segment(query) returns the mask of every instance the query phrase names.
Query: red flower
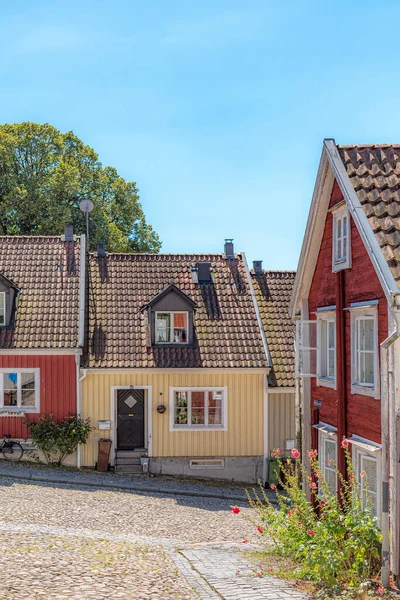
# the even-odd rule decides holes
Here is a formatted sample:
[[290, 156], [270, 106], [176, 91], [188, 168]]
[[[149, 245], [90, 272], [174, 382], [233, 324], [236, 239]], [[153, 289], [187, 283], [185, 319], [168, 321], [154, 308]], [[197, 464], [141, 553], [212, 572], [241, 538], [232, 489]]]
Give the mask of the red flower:
[[360, 473], [360, 477], [365, 477], [366, 476], [366, 472], [365, 471], [361, 471]]
[[273, 451], [271, 454], [272, 459], [273, 458], [275, 457], [275, 453]]
[[263, 534], [263, 531], [261, 527], [259, 525], [257, 528], [258, 533]]
[[273, 573], [273, 568], [271, 568], [269, 569], [270, 573]]
[[343, 441], [342, 439], [341, 446], [343, 448], [345, 448], [349, 446], [349, 441], [345, 439]]
[[296, 449], [292, 449], [291, 453], [293, 458], [297, 459], [298, 458], [300, 457], [300, 452]]
[[270, 489], [274, 491], [275, 489], [276, 491], [276, 486], [272, 483], [270, 485]]
[[313, 536], [315, 532], [313, 531], [315, 530], [309, 529], [308, 532], [309, 535], [312, 536]]
[[240, 513], [240, 509], [238, 507], [234, 507], [233, 506], [232, 511], [234, 514], [238, 514]]
[[289, 511], [288, 509], [287, 514], [289, 517], [292, 513], [292, 511], [290, 510]]
[[249, 541], [247, 539], [243, 539], [242, 542], [242, 543], [246, 543]]

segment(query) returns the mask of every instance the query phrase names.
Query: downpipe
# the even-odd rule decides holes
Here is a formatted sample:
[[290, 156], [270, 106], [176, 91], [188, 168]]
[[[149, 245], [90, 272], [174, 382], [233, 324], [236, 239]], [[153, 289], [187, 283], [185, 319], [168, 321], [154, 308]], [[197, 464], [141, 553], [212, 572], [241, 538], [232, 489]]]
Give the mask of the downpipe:
[[381, 412], [382, 446], [382, 507], [381, 522], [382, 544], [382, 557], [381, 579], [383, 587], [389, 587], [390, 581], [390, 549], [389, 526], [389, 489], [390, 471], [389, 452], [390, 444], [389, 421], [390, 402], [394, 402], [394, 375], [392, 371], [389, 375], [388, 366], [388, 350], [393, 343], [400, 337], [400, 296], [397, 294], [393, 294], [393, 307], [391, 310], [395, 323], [395, 329], [380, 345], [381, 373], [381, 399], [382, 397]]
[[[87, 369], [83, 369], [83, 374], [80, 378], [80, 351], [75, 353], [76, 367], [76, 384], [77, 412], [78, 416], [81, 416], [82, 410], [82, 403], [81, 382], [86, 378], [87, 374]], [[78, 443], [77, 450], [77, 468], [80, 470], [82, 461], [82, 445]]]

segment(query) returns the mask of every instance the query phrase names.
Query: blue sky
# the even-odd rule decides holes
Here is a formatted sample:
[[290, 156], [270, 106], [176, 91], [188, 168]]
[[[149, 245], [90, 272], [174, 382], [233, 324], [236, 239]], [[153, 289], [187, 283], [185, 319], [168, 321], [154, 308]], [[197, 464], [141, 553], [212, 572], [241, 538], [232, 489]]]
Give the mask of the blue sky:
[[186, 1], [166, 0], [116, 0], [20, 1], [16, 3], [0, 1], [0, 123], [25, 121], [48, 122], [63, 131], [72, 130], [97, 151], [102, 162], [116, 167], [123, 177], [137, 182], [146, 217], [163, 239], [163, 252], [221, 252], [225, 236], [234, 238], [236, 250], [245, 250], [249, 260], [263, 259], [265, 269], [296, 268], [324, 136], [334, 137], [338, 143], [400, 142], [400, 99], [398, 33], [400, 4], [395, 1], [375, 2], [315, 1], [219, 0]]

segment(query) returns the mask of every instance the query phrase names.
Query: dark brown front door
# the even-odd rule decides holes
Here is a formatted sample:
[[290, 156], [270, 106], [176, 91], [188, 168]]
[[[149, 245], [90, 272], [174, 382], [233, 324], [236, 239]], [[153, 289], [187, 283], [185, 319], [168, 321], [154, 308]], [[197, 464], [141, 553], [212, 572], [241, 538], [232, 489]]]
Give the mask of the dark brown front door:
[[144, 390], [140, 389], [119, 389], [117, 392], [117, 445], [118, 449], [127, 450], [133, 450], [139, 448], [144, 448], [145, 441], [144, 428]]

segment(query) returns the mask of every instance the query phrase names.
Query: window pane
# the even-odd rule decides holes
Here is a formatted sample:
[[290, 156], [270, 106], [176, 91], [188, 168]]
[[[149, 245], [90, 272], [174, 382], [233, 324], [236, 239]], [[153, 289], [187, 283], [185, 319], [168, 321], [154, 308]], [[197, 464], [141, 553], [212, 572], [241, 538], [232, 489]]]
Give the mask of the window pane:
[[22, 390], [21, 395], [21, 406], [35, 406], [35, 392], [36, 391], [32, 390], [27, 389], [29, 390]]
[[367, 350], [374, 351], [374, 319], [361, 319], [360, 322], [361, 336], [360, 343], [361, 341], [360, 348], [362, 350]]
[[209, 425], [222, 425], [222, 406], [223, 392], [211, 392], [209, 395], [209, 410], [208, 408], [209, 416]]
[[336, 441], [330, 440], [331, 439], [326, 439], [324, 440], [325, 444], [325, 450], [324, 463], [326, 466], [330, 466], [329, 462], [336, 464], [337, 457], [336, 456]]
[[174, 343], [187, 343], [187, 313], [174, 313], [173, 317], [174, 319]]
[[4, 406], [17, 406], [17, 390], [4, 390]]
[[4, 390], [16, 390], [17, 388], [17, 382], [18, 378], [17, 373], [4, 373]]
[[342, 219], [342, 234], [344, 238], [347, 234], [347, 217], [345, 214]]
[[156, 342], [170, 342], [171, 319], [171, 315], [168, 313], [156, 313]]
[[328, 366], [328, 377], [333, 378], [334, 378], [335, 372], [335, 354], [334, 349], [329, 349]]
[[175, 394], [175, 414], [174, 423], [177, 425], [188, 424], [188, 393], [184, 391], [176, 391]]
[[192, 425], [204, 425], [205, 421], [204, 419], [205, 413], [205, 392], [193, 391], [191, 397], [191, 421]]
[[328, 486], [330, 493], [333, 494], [336, 492], [336, 485], [337, 475], [335, 470], [334, 469], [326, 468], [324, 472], [324, 474], [325, 480]]
[[361, 355], [361, 383], [374, 384], [374, 357], [373, 353], [366, 353], [362, 352]]
[[21, 373], [21, 385], [22, 389], [30, 390], [34, 390], [35, 386], [35, 374], [33, 373]]
[[342, 220], [343, 219], [339, 218], [337, 220], [337, 239], [339, 240], [342, 236]]
[[5, 295], [4, 293], [0, 293], [0, 325], [3, 325], [5, 322]]
[[335, 322], [332, 321], [328, 322], [328, 344], [329, 348], [333, 348], [334, 346], [334, 323]]

